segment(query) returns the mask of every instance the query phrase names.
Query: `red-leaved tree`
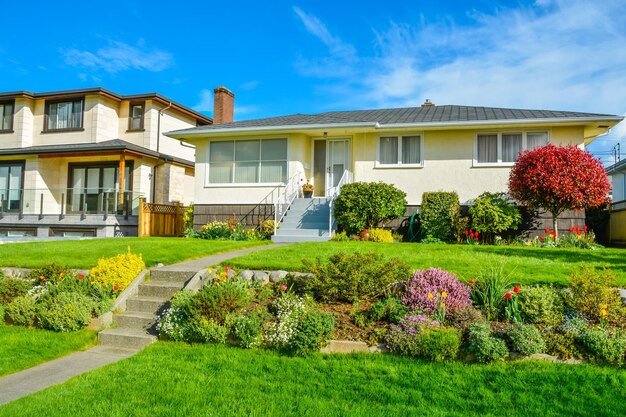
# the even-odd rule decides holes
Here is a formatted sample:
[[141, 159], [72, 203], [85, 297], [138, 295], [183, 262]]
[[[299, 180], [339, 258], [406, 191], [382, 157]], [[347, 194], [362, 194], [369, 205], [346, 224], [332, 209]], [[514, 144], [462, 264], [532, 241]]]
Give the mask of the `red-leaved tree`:
[[543, 209], [552, 213], [554, 230], [558, 235], [557, 218], [563, 211], [598, 207], [607, 201], [611, 187], [605, 171], [601, 163], [589, 153], [574, 146], [560, 146], [549, 145], [532, 150], [526, 151], [521, 153], [510, 174], [509, 181], [509, 191], [511, 196], [531, 209]]

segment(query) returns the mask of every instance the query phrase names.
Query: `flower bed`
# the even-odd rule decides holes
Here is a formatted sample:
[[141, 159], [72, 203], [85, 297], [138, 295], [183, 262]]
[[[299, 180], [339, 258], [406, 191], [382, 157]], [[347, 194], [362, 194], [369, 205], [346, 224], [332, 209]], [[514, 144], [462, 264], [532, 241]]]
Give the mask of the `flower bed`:
[[[162, 337], [190, 342], [237, 343], [246, 348], [263, 347], [298, 355], [307, 355], [322, 348], [329, 339], [341, 339], [373, 346], [382, 345], [392, 352], [437, 361], [467, 359], [488, 362], [521, 357], [548, 357], [566, 360], [573, 358], [602, 363], [622, 364], [626, 353], [626, 310], [613, 283], [614, 278], [609, 271], [584, 268], [575, 273], [569, 289], [557, 289], [549, 286], [527, 287], [517, 284], [514, 277], [504, 276], [500, 270], [486, 270], [467, 284], [460, 283], [452, 273], [436, 269], [411, 272], [398, 260], [386, 261], [374, 254], [340, 255], [326, 262], [312, 261], [306, 263], [310, 272], [291, 274], [281, 271], [235, 271], [228, 267], [212, 272], [213, 280], [196, 294], [185, 291], [177, 295], [159, 325]], [[337, 351], [367, 350], [365, 345], [338, 346]]]
[[33, 326], [60, 332], [80, 330], [112, 308], [115, 299], [145, 267], [141, 257], [130, 252], [101, 260], [88, 274], [71, 270], [65, 267], [53, 264], [32, 270], [24, 278], [13, 278], [0, 274], [0, 324], [6, 320], [12, 324], [29, 327]]

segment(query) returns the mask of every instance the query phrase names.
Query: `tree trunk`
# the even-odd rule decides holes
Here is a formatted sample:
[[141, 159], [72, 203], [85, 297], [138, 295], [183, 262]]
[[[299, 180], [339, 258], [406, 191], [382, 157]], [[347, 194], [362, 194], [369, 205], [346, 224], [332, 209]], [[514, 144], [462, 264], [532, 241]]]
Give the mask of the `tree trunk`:
[[557, 220], [558, 214], [552, 214], [553, 220], [553, 226], [554, 232], [556, 237], [558, 237], [559, 233], [558, 232], [558, 227]]

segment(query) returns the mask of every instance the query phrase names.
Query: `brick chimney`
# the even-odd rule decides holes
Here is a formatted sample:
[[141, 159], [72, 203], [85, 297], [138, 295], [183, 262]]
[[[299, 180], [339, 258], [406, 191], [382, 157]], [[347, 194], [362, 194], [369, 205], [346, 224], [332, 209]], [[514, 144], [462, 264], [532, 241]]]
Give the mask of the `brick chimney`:
[[222, 86], [218, 86], [214, 91], [214, 102], [213, 123], [216, 124], [228, 123], [233, 122], [234, 104], [234, 94], [229, 90]]
[[435, 106], [434, 103], [433, 103], [428, 99], [426, 99], [424, 103], [420, 106], [423, 107], [431, 107]]

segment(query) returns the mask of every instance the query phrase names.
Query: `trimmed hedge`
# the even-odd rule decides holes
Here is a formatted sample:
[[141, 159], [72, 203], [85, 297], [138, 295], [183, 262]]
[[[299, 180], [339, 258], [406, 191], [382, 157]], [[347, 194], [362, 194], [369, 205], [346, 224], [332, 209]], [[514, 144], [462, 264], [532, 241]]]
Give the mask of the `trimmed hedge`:
[[421, 229], [420, 233], [423, 238], [435, 238], [444, 241], [453, 241], [457, 239], [457, 234], [460, 221], [460, 204], [457, 192], [441, 192], [425, 192], [422, 196], [422, 203], [420, 215], [420, 221]]

